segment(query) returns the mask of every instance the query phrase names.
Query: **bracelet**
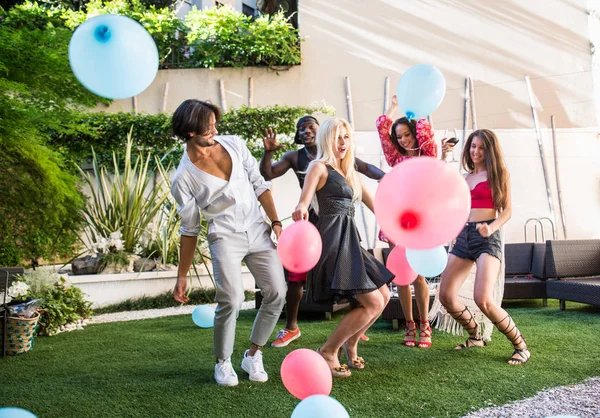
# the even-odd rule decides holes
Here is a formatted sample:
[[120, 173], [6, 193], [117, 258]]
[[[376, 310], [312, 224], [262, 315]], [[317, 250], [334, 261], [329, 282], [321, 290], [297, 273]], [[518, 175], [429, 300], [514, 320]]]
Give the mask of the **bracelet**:
[[280, 227], [282, 227], [282, 223], [278, 220], [275, 220], [271, 222], [271, 228], [273, 228], [278, 225]]

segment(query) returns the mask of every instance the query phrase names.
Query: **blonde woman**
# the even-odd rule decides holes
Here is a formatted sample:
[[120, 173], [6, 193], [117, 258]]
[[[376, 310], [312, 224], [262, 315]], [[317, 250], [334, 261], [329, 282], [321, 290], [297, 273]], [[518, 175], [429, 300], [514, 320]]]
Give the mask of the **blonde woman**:
[[[316, 225], [321, 235], [323, 246], [322, 254], [317, 265], [308, 275], [308, 286], [309, 298], [315, 301], [338, 300], [347, 299], [355, 301], [356, 307], [348, 313], [318, 351], [329, 364], [333, 377], [350, 377], [349, 368], [364, 369], [364, 360], [357, 354], [357, 345], [361, 335], [375, 322], [389, 300], [389, 291], [387, 285], [393, 279], [393, 275], [360, 245], [360, 237], [354, 221], [354, 204], [360, 200], [373, 211], [373, 199], [368, 190], [362, 187], [354, 165], [355, 158], [352, 131], [347, 121], [340, 119], [330, 119], [322, 124], [317, 135], [317, 157], [309, 165], [299, 203], [292, 216], [295, 221], [308, 218], [308, 209], [315, 194], [318, 202], [319, 219]], [[349, 365], [341, 365], [337, 354], [341, 348], [345, 352]]]
[[447, 266], [442, 274], [439, 292], [439, 299], [447, 311], [469, 333], [469, 337], [463, 344], [457, 345], [456, 350], [486, 346], [481, 333], [481, 326], [476, 321], [472, 312], [459, 300], [459, 291], [475, 263], [477, 267], [474, 288], [474, 301], [483, 314], [493, 322], [501, 333], [507, 337], [514, 347], [514, 351], [507, 363], [513, 365], [525, 364], [531, 356], [524, 338], [511, 317], [494, 299], [493, 294], [502, 258], [502, 248], [499, 230], [511, 217], [511, 192], [508, 172], [505, 166], [497, 137], [492, 131], [485, 129], [473, 131], [465, 143], [462, 158], [462, 166], [468, 174], [466, 180], [471, 191], [471, 209], [468, 221], [456, 240], [449, 257]]

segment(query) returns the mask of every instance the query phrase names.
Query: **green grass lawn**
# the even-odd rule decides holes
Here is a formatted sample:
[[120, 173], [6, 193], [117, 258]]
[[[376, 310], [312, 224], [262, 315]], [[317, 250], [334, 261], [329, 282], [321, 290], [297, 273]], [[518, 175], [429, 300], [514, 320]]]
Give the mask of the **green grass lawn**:
[[[198, 329], [187, 315], [131, 322], [91, 325], [85, 330], [36, 339], [33, 352], [0, 360], [0, 406], [20, 406], [42, 417], [289, 417], [298, 402], [283, 386], [279, 374], [279, 367], [286, 354], [294, 349], [304, 347], [315, 349], [324, 341], [341, 316], [336, 316], [333, 321], [307, 320], [301, 322], [302, 338], [283, 349], [265, 348], [265, 366], [271, 380], [264, 384], [251, 383], [239, 366], [255, 315], [254, 310], [242, 312], [238, 322], [237, 339], [233, 362], [240, 379], [239, 386], [232, 388], [218, 387], [213, 380], [212, 329]], [[403, 333], [393, 331], [389, 322], [378, 321], [369, 332], [370, 342], [360, 342], [360, 353], [367, 361], [366, 369], [354, 372], [349, 379], [334, 380], [332, 395], [344, 405], [352, 417], [448, 417], [461, 416], [475, 409], [526, 398], [545, 388], [581, 382], [587, 377], [600, 375], [600, 309], [571, 303], [565, 311], [559, 311], [557, 301], [551, 301], [549, 308], [535, 302], [527, 305], [508, 305], [508, 309], [525, 335], [532, 351], [532, 360], [522, 368], [505, 364], [512, 351], [510, 343], [495, 330], [492, 344], [482, 349], [457, 352], [452, 347], [465, 339], [435, 331], [432, 349], [405, 348], [401, 344]]]

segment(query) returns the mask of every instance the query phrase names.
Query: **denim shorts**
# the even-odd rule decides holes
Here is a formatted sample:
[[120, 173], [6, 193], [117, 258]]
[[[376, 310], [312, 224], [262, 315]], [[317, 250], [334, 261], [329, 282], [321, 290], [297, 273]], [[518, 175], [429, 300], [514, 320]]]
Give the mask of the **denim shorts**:
[[477, 231], [476, 226], [479, 223], [492, 223], [495, 219], [478, 222], [467, 222], [461, 232], [458, 236], [454, 245], [450, 253], [461, 258], [476, 261], [481, 254], [487, 253], [501, 260], [502, 252], [501, 240], [499, 231], [494, 232], [490, 237], [484, 237]]

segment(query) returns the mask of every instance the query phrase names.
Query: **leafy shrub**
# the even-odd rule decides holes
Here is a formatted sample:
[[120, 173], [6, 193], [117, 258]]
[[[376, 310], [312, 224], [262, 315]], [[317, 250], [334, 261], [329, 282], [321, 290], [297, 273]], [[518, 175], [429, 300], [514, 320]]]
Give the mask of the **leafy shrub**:
[[[98, 112], [74, 114], [70, 124], [73, 128], [49, 130], [50, 144], [79, 165], [92, 161], [92, 148], [93, 146], [98, 165], [112, 165], [114, 151], [117, 155], [122, 167], [122, 157], [117, 154], [126, 148], [127, 133], [131, 130], [134, 149], [139, 152], [148, 152], [161, 157], [161, 162], [164, 167], [177, 165], [181, 157], [182, 146], [180, 141], [173, 136], [171, 129], [171, 114], [160, 114], [108, 113]], [[263, 151], [262, 136], [265, 128], [273, 128], [279, 133], [284, 142], [288, 142], [289, 146], [274, 157], [279, 158], [280, 153], [295, 148], [291, 140], [295, 131], [296, 121], [303, 115], [320, 113], [334, 115], [336, 110], [326, 105], [308, 107], [299, 107], [277, 106], [252, 108], [244, 106], [238, 109], [233, 109], [225, 113], [218, 127], [219, 133], [237, 135], [246, 140], [253, 155], [257, 158], [261, 158]], [[157, 160], [150, 160], [150, 168], [154, 168]]]
[[193, 66], [202, 66], [207, 68], [222, 67], [242, 67], [252, 65], [292, 65], [299, 64], [301, 56], [297, 30], [291, 25], [281, 13], [272, 16], [263, 16], [255, 20], [236, 11], [229, 6], [203, 10], [198, 10], [194, 7], [186, 16], [187, 36], [188, 43], [192, 51], [190, 58]]
[[86, 4], [85, 9], [76, 10], [58, 5], [47, 5], [29, 2], [15, 6], [9, 10], [5, 23], [13, 27], [26, 27], [30, 29], [52, 29], [66, 31], [67, 37], [61, 39], [64, 49], [68, 46], [69, 37], [73, 30], [90, 17], [101, 14], [117, 14], [129, 17], [137, 21], [146, 29], [156, 42], [162, 67], [192, 68], [239, 67], [259, 65], [274, 66], [299, 64], [301, 60], [300, 42], [297, 30], [288, 21], [282, 12], [271, 16], [264, 16], [254, 20], [228, 6], [203, 10], [194, 9], [186, 15], [185, 24], [177, 16], [175, 10], [169, 8], [150, 6], [139, 0], [94, 0]]
[[90, 188], [91, 198], [85, 207], [84, 214], [86, 221], [85, 231], [88, 242], [95, 243], [111, 239], [116, 230], [121, 232], [120, 241], [122, 246], [122, 250], [128, 253], [135, 253], [144, 231], [157, 215], [168, 196], [168, 192], [164, 191], [161, 187], [151, 187], [151, 177], [147, 175], [150, 155], [144, 157], [141, 153], [133, 160], [131, 155], [132, 149], [132, 139], [130, 133], [127, 137], [126, 149], [123, 173], [120, 172], [115, 155], [112, 176], [106, 168], [98, 165], [97, 160], [93, 159], [93, 167], [94, 177], [81, 169], [85, 182]]
[[57, 255], [66, 257], [73, 253], [73, 245], [78, 239], [77, 231], [82, 223], [81, 210], [85, 201], [77, 187], [78, 179], [66, 171], [58, 155], [32, 138], [22, 141], [0, 138], [0, 189], [2, 193], [0, 206], [0, 265], [17, 265], [28, 259], [39, 256], [47, 258], [51, 258]]

